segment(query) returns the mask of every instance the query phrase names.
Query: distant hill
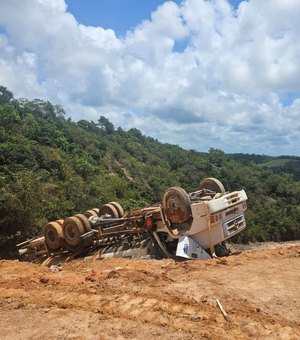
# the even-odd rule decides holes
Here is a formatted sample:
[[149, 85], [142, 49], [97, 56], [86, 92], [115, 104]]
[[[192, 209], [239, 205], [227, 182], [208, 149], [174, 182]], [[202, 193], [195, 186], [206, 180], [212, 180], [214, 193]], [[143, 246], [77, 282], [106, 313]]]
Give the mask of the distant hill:
[[253, 163], [260, 164], [272, 160], [273, 158], [272, 156], [262, 155], [250, 154], [237, 153], [233, 154], [227, 154], [227, 155], [229, 158], [234, 160], [243, 164], [248, 164]]
[[244, 188], [249, 196], [247, 216], [248, 228], [235, 239], [245, 243], [249, 241], [288, 240], [300, 238], [300, 189], [297, 157], [274, 157], [242, 154], [226, 155], [222, 150], [211, 149], [206, 153], [200, 153], [193, 150], [185, 150], [175, 145], [163, 144], [152, 138], [144, 136], [138, 129], [125, 130], [115, 126], [103, 115], [96, 122], [83, 120], [75, 122], [65, 116], [63, 108], [42, 100], [15, 99], [10, 91], [0, 85], [0, 249], [7, 249], [16, 242], [40, 233], [43, 225], [48, 221], [71, 215], [116, 200], [127, 210], [161, 201], [162, 193], [170, 186], [181, 186], [187, 191], [198, 190], [199, 181], [205, 177], [215, 177], [221, 180], [227, 190], [236, 190]]
[[288, 173], [294, 176], [296, 180], [300, 180], [300, 157], [294, 156], [284, 156], [286, 155], [275, 157], [264, 155], [246, 154], [242, 154], [228, 154], [227, 156], [232, 159], [243, 164], [252, 164], [250, 163], [260, 164], [264, 168], [269, 169], [276, 173]]

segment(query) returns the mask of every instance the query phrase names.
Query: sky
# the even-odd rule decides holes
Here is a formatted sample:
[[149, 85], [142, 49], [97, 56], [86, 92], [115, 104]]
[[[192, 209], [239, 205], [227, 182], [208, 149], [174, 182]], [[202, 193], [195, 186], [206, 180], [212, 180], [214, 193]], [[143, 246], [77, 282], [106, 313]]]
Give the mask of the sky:
[[0, 83], [12, 91], [16, 98], [40, 98], [62, 105], [67, 115], [75, 121], [82, 119], [97, 121], [102, 114], [116, 126], [124, 129], [137, 128], [147, 135], [167, 143], [180, 145], [185, 148], [205, 152], [212, 148], [217, 148], [229, 153], [249, 153], [273, 155], [300, 155], [300, 0], [250, 0], [246, 1], [202, 0], [165, 1], [160, 0], [0, 0]]

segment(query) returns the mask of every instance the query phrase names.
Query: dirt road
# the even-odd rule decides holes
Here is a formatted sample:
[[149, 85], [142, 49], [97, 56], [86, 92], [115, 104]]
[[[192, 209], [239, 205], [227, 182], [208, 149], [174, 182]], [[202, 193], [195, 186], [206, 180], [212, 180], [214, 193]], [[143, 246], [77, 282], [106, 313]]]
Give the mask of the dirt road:
[[[0, 261], [0, 325], [1, 339], [62, 339], [66, 338], [77, 339], [248, 339], [300, 339], [300, 243], [269, 246], [265, 249], [247, 250], [240, 254], [218, 259], [202, 261], [175, 262], [171, 260], [137, 260], [121, 259], [99, 260], [78, 260], [62, 265], [60, 271], [54, 272], [46, 267], [15, 261]], [[230, 319], [226, 321], [216, 303], [216, 298], [220, 301]]]

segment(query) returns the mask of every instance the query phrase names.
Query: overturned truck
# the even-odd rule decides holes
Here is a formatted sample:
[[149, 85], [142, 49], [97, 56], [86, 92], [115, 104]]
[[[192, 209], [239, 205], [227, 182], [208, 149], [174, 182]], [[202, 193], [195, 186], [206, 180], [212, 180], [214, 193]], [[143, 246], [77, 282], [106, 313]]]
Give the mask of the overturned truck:
[[200, 182], [200, 190], [190, 193], [179, 187], [171, 187], [164, 192], [161, 204], [124, 213], [122, 206], [116, 202], [112, 202], [76, 215], [48, 223], [44, 228], [44, 236], [26, 241], [17, 245], [21, 259], [50, 265], [54, 260], [67, 261], [76, 257], [93, 256], [100, 258], [114, 257], [141, 258], [172, 258], [205, 259], [226, 254], [226, 250], [222, 245], [224, 241], [243, 230], [246, 226], [244, 212], [247, 207], [247, 196], [244, 190], [230, 192], [226, 192], [222, 183], [214, 178], [206, 178]]

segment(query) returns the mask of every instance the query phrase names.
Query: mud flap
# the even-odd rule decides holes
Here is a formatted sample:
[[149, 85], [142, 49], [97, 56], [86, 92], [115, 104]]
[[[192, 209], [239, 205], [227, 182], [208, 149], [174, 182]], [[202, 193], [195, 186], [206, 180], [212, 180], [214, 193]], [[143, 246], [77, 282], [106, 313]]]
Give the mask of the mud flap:
[[211, 256], [195, 241], [190, 237], [186, 236], [181, 236], [178, 241], [178, 243], [176, 252], [176, 256], [177, 256], [189, 259], [195, 259], [202, 260], [211, 259]]

